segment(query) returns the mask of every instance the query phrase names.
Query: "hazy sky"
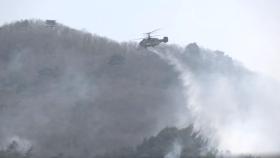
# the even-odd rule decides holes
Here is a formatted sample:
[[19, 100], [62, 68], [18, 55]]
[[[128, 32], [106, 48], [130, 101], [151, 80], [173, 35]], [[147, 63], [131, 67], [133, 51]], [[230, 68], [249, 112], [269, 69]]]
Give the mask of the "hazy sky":
[[240, 61], [249, 68], [266, 74], [280, 80], [279, 62], [280, 44], [280, 1], [278, 0], [169, 0], [140, 0], [136, 1], [128, 0], [65, 0], [47, 0], [43, 1], [37, 0], [0, 0], [0, 24], [28, 18], [43, 19], [54, 19], [63, 24], [79, 29], [84, 29], [88, 31], [99, 35], [108, 37], [118, 41], [128, 41], [140, 37], [142, 33], [158, 28], [162, 28], [159, 34], [169, 36], [171, 43], [175, 43], [183, 46], [191, 42], [196, 42], [201, 46], [214, 50], [218, 49], [224, 51], [234, 58]]

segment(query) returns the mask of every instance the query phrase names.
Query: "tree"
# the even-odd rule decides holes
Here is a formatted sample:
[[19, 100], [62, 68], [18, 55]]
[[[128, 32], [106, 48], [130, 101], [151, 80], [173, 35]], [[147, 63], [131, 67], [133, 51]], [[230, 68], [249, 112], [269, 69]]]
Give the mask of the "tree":
[[166, 158], [170, 157], [177, 158], [192, 158], [203, 157], [212, 158], [216, 156], [216, 150], [211, 149], [209, 145], [208, 140], [200, 134], [200, 132], [194, 130], [192, 125], [185, 128], [180, 129], [173, 127], [169, 127], [165, 128], [159, 132], [156, 136], [153, 136], [147, 139], [144, 139], [142, 143], [136, 147], [135, 151], [127, 150], [122, 150], [122, 152], [116, 152], [109, 154], [108, 153], [98, 158], [122, 158], [126, 157], [143, 158]]

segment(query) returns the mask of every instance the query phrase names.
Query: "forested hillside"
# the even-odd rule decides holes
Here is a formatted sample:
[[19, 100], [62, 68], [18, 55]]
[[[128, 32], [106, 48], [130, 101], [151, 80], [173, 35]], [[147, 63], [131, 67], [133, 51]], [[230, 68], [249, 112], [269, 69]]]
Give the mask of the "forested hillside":
[[[221, 84], [231, 87], [230, 94], [236, 97], [247, 97], [250, 92], [241, 88], [246, 84], [253, 84], [248, 81], [255, 75], [221, 51], [213, 51], [199, 47], [195, 42], [184, 47], [173, 45], [162, 45], [157, 48], [149, 49], [139, 48], [137, 44], [133, 42], [121, 43], [83, 31], [73, 29], [61, 24], [51, 27], [40, 20], [23, 20], [0, 26], [0, 142], [3, 150], [12, 150], [16, 148], [10, 146], [15, 142], [17, 151], [43, 157], [49, 157], [61, 154], [65, 157], [91, 157], [117, 151], [128, 147], [133, 149], [133, 152], [142, 152], [146, 148], [160, 157], [166, 156], [167, 152], [153, 151], [152, 144], [173, 146], [175, 139], [168, 141], [160, 136], [166, 132], [171, 132], [171, 138], [189, 129], [188, 124], [194, 124], [196, 130], [190, 132], [184, 136], [179, 136], [184, 142], [195, 141], [202, 143], [199, 137], [191, 138], [192, 134], [200, 130], [208, 148], [208, 138], [215, 135], [204, 136], [209, 126], [211, 128], [210, 133], [234, 115], [231, 104], [222, 99], [221, 103], [211, 99], [223, 94], [223, 98], [228, 97], [229, 93], [221, 88]], [[234, 109], [246, 110], [250, 101], [240, 99]], [[200, 91], [195, 97], [204, 98], [197, 102], [199, 106], [194, 105], [192, 92], [197, 92], [192, 85], [199, 86]], [[167, 54], [171, 54], [182, 67], [168, 58], [162, 57]], [[222, 105], [219, 112], [210, 111], [218, 105]], [[233, 114], [230, 116], [218, 115], [222, 111]], [[143, 142], [144, 138], [149, 138], [158, 134], [158, 137]], [[191, 79], [186, 82], [186, 76]], [[213, 95], [214, 91], [220, 94]], [[156, 54], [162, 52], [162, 56]], [[202, 118], [196, 116], [202, 114]], [[182, 151], [188, 151], [182, 147]]]

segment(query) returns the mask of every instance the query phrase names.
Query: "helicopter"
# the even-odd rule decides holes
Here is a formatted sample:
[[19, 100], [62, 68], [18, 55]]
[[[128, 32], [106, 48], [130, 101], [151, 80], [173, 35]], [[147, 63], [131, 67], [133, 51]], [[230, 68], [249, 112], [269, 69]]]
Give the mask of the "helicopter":
[[150, 47], [154, 47], [158, 45], [163, 42], [163, 43], [167, 43], [168, 41], [168, 37], [166, 37], [166, 36], [161, 39], [157, 38], [154, 37], [157, 35], [151, 36], [152, 32], [153, 33], [159, 30], [160, 29], [155, 29], [157, 30], [154, 30], [150, 32], [144, 33], [146, 36], [146, 38], [140, 38], [142, 39], [139, 43], [140, 46], [146, 48]]

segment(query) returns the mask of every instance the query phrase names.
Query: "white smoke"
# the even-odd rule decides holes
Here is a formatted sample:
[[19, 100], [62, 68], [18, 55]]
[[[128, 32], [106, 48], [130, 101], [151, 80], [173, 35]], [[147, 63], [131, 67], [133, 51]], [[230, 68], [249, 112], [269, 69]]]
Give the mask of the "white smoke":
[[17, 136], [13, 136], [6, 139], [6, 140], [2, 142], [2, 149], [6, 149], [10, 147], [12, 144], [13, 146], [13, 150], [17, 150], [16, 151], [21, 153], [25, 153], [32, 148], [32, 144], [31, 141], [28, 140], [24, 138]]
[[[0, 137], [1, 141], [15, 135], [33, 141], [36, 153], [47, 157], [53, 153], [63, 152], [64, 154], [79, 157], [86, 157], [92, 154], [101, 153], [123, 147], [137, 145], [146, 136], [150, 136], [167, 126], [185, 127], [192, 122], [209, 137], [218, 140], [220, 149], [235, 152], [278, 152], [280, 145], [278, 124], [280, 120], [278, 95], [280, 91], [279, 83], [253, 75], [244, 75], [245, 68], [236, 67], [232, 59], [221, 52], [204, 51], [194, 44], [183, 49], [176, 46], [157, 47], [153, 52], [136, 50], [136, 44], [120, 44], [107, 39], [93, 36], [62, 26], [58, 26], [52, 30], [46, 28], [43, 21], [24, 21], [2, 27], [0, 39], [0, 58], [1, 120]], [[161, 56], [162, 61], [155, 54]]]
[[171, 150], [163, 157], [165, 158], [180, 158], [182, 149], [182, 146], [176, 141], [175, 141], [172, 146]]
[[[166, 48], [162, 50], [159, 50], [151, 48], [149, 50], [156, 54], [161, 58], [174, 67], [175, 71], [179, 72], [180, 76], [179, 77], [182, 82], [183, 85], [187, 91], [184, 92], [186, 98], [189, 98], [187, 99], [186, 100], [186, 108], [191, 108], [189, 109], [193, 110], [191, 114], [194, 114], [197, 109], [196, 108], [194, 105], [196, 105], [195, 102], [196, 100], [194, 96], [190, 97], [188, 96], [191, 94], [195, 94], [196, 92], [194, 85], [193, 87], [192, 75], [188, 68], [184, 63], [180, 61], [178, 57], [172, 52], [175, 52]], [[178, 123], [177, 125], [183, 127], [181, 126], [186, 126], [189, 121], [185, 119], [188, 117], [184, 116], [177, 116], [180, 118]]]
[[[224, 151], [229, 151], [234, 154], [244, 154], [248, 153], [259, 154], [278, 154], [280, 151], [280, 140], [279, 134], [280, 130], [278, 126], [280, 119], [280, 112], [279, 110], [280, 100], [277, 95], [280, 94], [280, 87], [278, 83], [267, 78], [260, 77], [260, 75], [244, 76], [232, 76], [213, 73], [196, 77], [190, 70], [186, 62], [182, 60], [180, 56], [172, 51], [168, 50], [150, 49], [155, 53], [168, 62], [169, 64], [174, 66], [174, 69], [180, 73], [180, 78], [185, 88], [186, 104], [186, 108], [191, 111], [192, 117], [196, 127], [200, 129], [205, 134], [212, 139], [212, 143], [218, 143], [219, 150]], [[188, 122], [184, 120], [180, 122]]]

